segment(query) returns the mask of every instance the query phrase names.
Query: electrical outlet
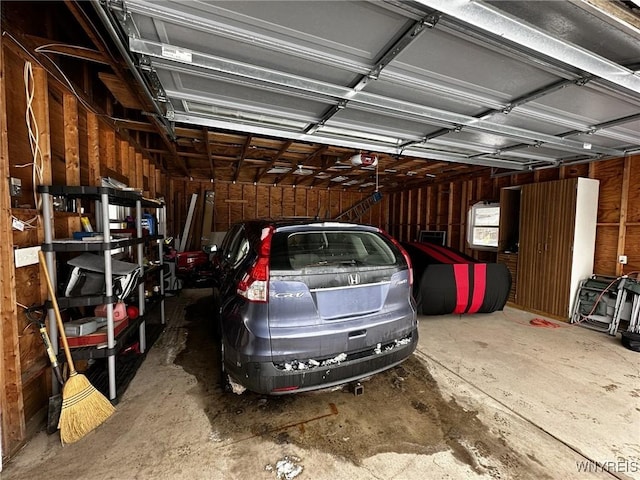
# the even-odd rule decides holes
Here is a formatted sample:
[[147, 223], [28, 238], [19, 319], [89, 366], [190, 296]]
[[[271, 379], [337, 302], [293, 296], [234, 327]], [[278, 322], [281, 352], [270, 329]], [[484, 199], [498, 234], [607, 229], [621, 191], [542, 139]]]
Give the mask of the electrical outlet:
[[39, 262], [38, 252], [41, 248], [39, 245], [34, 247], [20, 248], [14, 250], [15, 266], [17, 268], [35, 264]]
[[9, 179], [10, 187], [10, 196], [14, 197], [17, 196], [21, 196], [21, 180], [17, 178], [12, 177]]
[[619, 263], [625, 265], [627, 264], [627, 260], [628, 260], [626, 255], [620, 255], [619, 258]]

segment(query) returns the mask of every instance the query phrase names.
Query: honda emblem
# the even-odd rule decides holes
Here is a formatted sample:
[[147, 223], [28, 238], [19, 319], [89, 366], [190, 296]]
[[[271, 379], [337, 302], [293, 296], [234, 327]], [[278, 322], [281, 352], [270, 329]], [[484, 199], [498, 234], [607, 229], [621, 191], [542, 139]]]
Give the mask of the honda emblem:
[[353, 273], [348, 275], [348, 281], [349, 285], [356, 285], [360, 284], [360, 275], [357, 273]]

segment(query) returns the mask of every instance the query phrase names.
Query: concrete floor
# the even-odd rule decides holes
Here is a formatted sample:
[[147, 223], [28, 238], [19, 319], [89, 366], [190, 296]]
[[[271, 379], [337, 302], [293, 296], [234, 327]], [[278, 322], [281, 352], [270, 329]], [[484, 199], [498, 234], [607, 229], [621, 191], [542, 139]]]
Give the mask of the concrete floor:
[[[111, 479], [343, 479], [463, 479], [472, 478], [529, 479], [640, 478], [640, 354], [622, 348], [619, 334], [616, 338], [581, 327], [554, 322], [559, 328], [535, 327], [528, 322], [537, 316], [510, 308], [490, 315], [420, 317], [420, 343], [415, 355], [434, 379], [443, 399], [474, 415], [509, 451], [498, 455], [480, 441], [470, 444], [461, 433], [459, 441], [473, 458], [465, 463], [456, 452], [445, 447], [431, 451], [403, 449], [401, 453], [385, 450], [355, 462], [319, 449], [288, 442], [278, 442], [261, 435], [222, 436], [203, 403], [203, 396], [191, 395], [199, 380], [174, 361], [186, 345], [186, 331], [180, 328], [188, 295], [168, 301], [169, 326], [151, 351], [117, 407], [115, 415], [78, 443], [62, 448], [56, 435], [38, 434], [5, 468], [1, 478], [9, 480], [44, 478]], [[367, 386], [361, 398], [342, 393], [341, 406], [387, 388], [384, 383], [381, 390]], [[299, 476], [276, 467], [303, 467]], [[297, 424], [298, 435], [305, 436], [304, 427]], [[373, 435], [367, 441], [374, 443], [383, 440]], [[328, 421], [318, 414], [316, 424]], [[608, 468], [605, 473], [595, 462]]]

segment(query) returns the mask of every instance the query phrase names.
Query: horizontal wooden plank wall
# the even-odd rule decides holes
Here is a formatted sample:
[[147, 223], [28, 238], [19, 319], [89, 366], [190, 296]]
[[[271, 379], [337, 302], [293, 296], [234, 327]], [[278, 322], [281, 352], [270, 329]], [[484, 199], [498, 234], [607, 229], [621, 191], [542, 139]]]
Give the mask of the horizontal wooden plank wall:
[[[9, 197], [7, 190], [2, 188], [0, 208], [4, 213], [0, 221], [0, 257], [4, 262], [2, 270], [2, 294], [0, 298], [0, 386], [0, 407], [2, 414], [2, 453], [4, 458], [15, 452], [46, 418], [46, 410], [52, 387], [50, 369], [36, 324], [26, 316], [24, 307], [42, 305], [47, 297], [45, 284], [41, 281], [39, 264], [15, 268], [12, 249], [40, 245], [44, 236], [33, 178], [33, 158], [26, 121], [26, 87], [32, 87], [34, 95], [31, 132], [38, 132], [38, 146], [41, 156], [36, 159], [41, 167], [41, 179], [36, 174], [36, 184], [99, 185], [101, 176], [114, 176], [133, 187], [143, 189], [145, 195], [168, 197], [167, 182], [162, 172], [125, 133], [116, 132], [103, 112], [91, 111], [69, 90], [47, 74], [39, 65], [32, 63], [33, 80], [26, 86], [23, 79], [25, 62], [35, 62], [10, 40], [3, 36], [0, 45], [0, 166], [2, 178], [15, 177], [22, 182], [22, 194], [18, 197]], [[56, 236], [67, 237], [80, 228], [79, 214], [55, 211], [54, 224]], [[12, 217], [21, 220], [27, 227], [22, 231], [12, 229]], [[82, 205], [90, 212], [94, 205]], [[7, 85], [11, 85], [11, 93], [7, 96]]]
[[[435, 184], [416, 189], [391, 194], [389, 200], [390, 232], [402, 241], [414, 240], [420, 230], [447, 230], [448, 245], [480, 260], [495, 261], [495, 253], [468, 249], [466, 238], [466, 215], [470, 206], [481, 200], [498, 200], [500, 188], [567, 178], [588, 177], [600, 180], [599, 205], [594, 272], [603, 275], [616, 275], [640, 271], [640, 155], [629, 157], [516, 174], [467, 180], [446, 184]], [[628, 264], [623, 266], [617, 262], [620, 255], [628, 255]]]

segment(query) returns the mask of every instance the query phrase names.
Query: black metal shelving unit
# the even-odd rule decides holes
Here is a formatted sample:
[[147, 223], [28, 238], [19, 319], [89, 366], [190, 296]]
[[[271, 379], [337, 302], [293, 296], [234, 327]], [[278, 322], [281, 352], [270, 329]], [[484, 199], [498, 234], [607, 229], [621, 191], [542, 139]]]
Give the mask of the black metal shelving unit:
[[[104, 258], [105, 289], [104, 294], [73, 297], [57, 297], [60, 308], [83, 307], [106, 304], [107, 330], [107, 344], [76, 347], [71, 349], [74, 359], [106, 359], [106, 369], [103, 368], [103, 390], [110, 400], [115, 401], [122, 388], [122, 368], [116, 368], [116, 357], [126, 347], [129, 340], [138, 332], [140, 354], [145, 354], [147, 339], [145, 314], [148, 306], [145, 300], [144, 282], [139, 282], [137, 295], [139, 314], [138, 318], [129, 320], [128, 325], [116, 335], [113, 308], [114, 303], [119, 299], [114, 295], [111, 264], [113, 252], [121, 248], [130, 247], [137, 247], [136, 257], [141, 271], [141, 278], [147, 278], [154, 273], [152, 269], [145, 273], [146, 266], [143, 261], [145, 244], [150, 248], [152, 242], [157, 242], [159, 262], [157, 269], [160, 294], [157, 298], [160, 308], [159, 312], [160, 326], [165, 324], [163, 266], [163, 243], [164, 235], [165, 207], [162, 201], [145, 198], [137, 191], [116, 189], [111, 187], [77, 186], [39, 186], [38, 191], [42, 196], [44, 224], [44, 242], [41, 247], [45, 254], [48, 269], [53, 275], [55, 285], [55, 255], [60, 252], [89, 252], [102, 253]], [[95, 202], [95, 215], [98, 228], [102, 231], [103, 240], [93, 241], [54, 238], [52, 196], [62, 196], [68, 199], [81, 199]], [[122, 239], [111, 239], [109, 208], [112, 204], [135, 209], [136, 233], [132, 238]], [[154, 235], [142, 235], [142, 214], [144, 208], [159, 210], [161, 220]], [[54, 350], [58, 353], [58, 332], [52, 305], [49, 303], [49, 328]]]

